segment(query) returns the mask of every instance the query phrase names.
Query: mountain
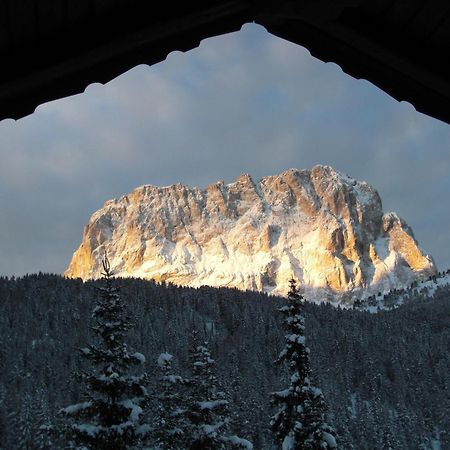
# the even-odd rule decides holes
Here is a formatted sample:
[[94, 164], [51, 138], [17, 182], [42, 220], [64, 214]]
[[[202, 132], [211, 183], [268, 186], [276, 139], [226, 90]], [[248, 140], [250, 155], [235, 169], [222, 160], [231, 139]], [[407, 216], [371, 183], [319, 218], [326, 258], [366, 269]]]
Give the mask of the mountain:
[[383, 214], [381, 199], [376, 190], [365, 182], [357, 181], [327, 166], [318, 165], [309, 170], [290, 169], [276, 176], [267, 176], [256, 182], [247, 174], [240, 175], [231, 185], [218, 182], [203, 189], [176, 184], [166, 187], [145, 185], [118, 199], [107, 201], [102, 208], [93, 214], [85, 228], [82, 243], [73, 256], [65, 275], [69, 277], [98, 278], [101, 272], [101, 260], [106, 250], [116, 276], [139, 277], [189, 286], [224, 286], [278, 293], [286, 293], [288, 278], [297, 277], [306, 296], [330, 300], [345, 301], [402, 286], [434, 275], [436, 271], [432, 258], [421, 251], [410, 227], [394, 213]]

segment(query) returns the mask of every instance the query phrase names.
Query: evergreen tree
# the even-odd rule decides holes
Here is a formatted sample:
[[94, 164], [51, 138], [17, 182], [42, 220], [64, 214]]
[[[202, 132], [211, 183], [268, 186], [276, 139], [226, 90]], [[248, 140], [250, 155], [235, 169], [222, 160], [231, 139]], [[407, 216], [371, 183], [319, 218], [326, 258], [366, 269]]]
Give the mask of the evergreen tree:
[[397, 446], [395, 442], [394, 438], [390, 430], [388, 429], [384, 431], [383, 437], [382, 450], [396, 450]]
[[52, 419], [50, 415], [49, 407], [46, 399], [41, 397], [38, 404], [39, 410], [36, 415], [38, 425], [39, 425], [36, 435], [34, 444], [37, 450], [47, 450], [55, 448], [52, 439], [51, 427]]
[[278, 362], [286, 361], [292, 374], [290, 385], [287, 389], [272, 393], [272, 402], [279, 406], [279, 411], [272, 417], [271, 428], [276, 440], [281, 446], [283, 450], [322, 450], [337, 448], [333, 429], [325, 423], [326, 404], [321, 390], [311, 384], [311, 371], [309, 357], [309, 350], [305, 343], [305, 326], [302, 311], [303, 298], [298, 293], [295, 280], [291, 278], [287, 304], [279, 309], [285, 317], [285, 326], [288, 332], [285, 337], [286, 345], [284, 350], [279, 354]]
[[231, 447], [249, 450], [253, 449], [253, 445], [247, 440], [234, 435], [228, 436], [229, 420], [227, 416], [228, 401], [224, 392], [219, 387], [218, 381], [213, 371], [214, 362], [209, 351], [207, 342], [200, 344], [195, 330], [192, 335], [192, 343], [190, 355], [193, 371], [193, 375], [189, 383], [190, 388], [186, 411], [188, 421], [186, 441], [187, 448], [191, 450], [219, 450]]
[[189, 381], [189, 396], [187, 402], [186, 415], [189, 423], [188, 427], [187, 446], [190, 450], [218, 450], [226, 448], [223, 439], [228, 423], [225, 417], [225, 413], [228, 402], [224, 397], [224, 394], [218, 388], [217, 379], [213, 372], [214, 361], [212, 358], [207, 346], [207, 341], [200, 345], [196, 329], [192, 334], [192, 340], [190, 352], [190, 358], [192, 365], [192, 377]]
[[10, 418], [14, 429], [15, 429], [15, 440], [19, 447], [24, 450], [31, 450], [34, 448], [34, 444], [36, 433], [36, 429], [35, 418], [33, 412], [33, 408], [34, 404], [30, 395], [26, 394], [20, 401], [19, 408], [11, 414]]
[[62, 412], [68, 419], [64, 429], [70, 448], [105, 450], [125, 450], [133, 448], [138, 445], [150, 429], [149, 425], [141, 423], [142, 408], [148, 400], [148, 394], [143, 384], [147, 378], [146, 374], [136, 375], [130, 368], [145, 363], [145, 358], [140, 352], [131, 353], [123, 339], [132, 325], [125, 312], [125, 306], [119, 294], [119, 289], [113, 285], [113, 277], [106, 254], [103, 262], [103, 286], [98, 288], [99, 298], [92, 315], [95, 322], [92, 328], [97, 337], [97, 342], [81, 349], [81, 355], [92, 364], [91, 371], [80, 374], [80, 378], [85, 384], [85, 401], [64, 408]]
[[184, 414], [183, 406], [184, 402], [180, 387], [184, 385], [184, 380], [181, 376], [174, 374], [172, 366], [173, 356], [168, 353], [163, 353], [159, 355], [157, 362], [162, 372], [161, 384], [162, 384], [158, 398], [158, 407], [154, 424], [154, 430], [152, 434], [153, 440], [157, 447], [166, 450], [176, 450], [185, 448], [183, 443], [185, 427]]

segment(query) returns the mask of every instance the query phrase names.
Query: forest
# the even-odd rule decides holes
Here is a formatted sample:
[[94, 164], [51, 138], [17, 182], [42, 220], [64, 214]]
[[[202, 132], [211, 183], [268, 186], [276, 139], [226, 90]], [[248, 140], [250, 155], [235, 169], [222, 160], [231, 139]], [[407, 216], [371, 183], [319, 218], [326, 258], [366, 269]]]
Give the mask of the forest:
[[[335, 429], [339, 449], [450, 449], [450, 353], [450, 288], [437, 286], [432, 296], [422, 294], [417, 289], [402, 293], [402, 306], [372, 314], [362, 308], [343, 309], [319, 301], [304, 304], [303, 309], [314, 384], [321, 389], [328, 407], [327, 422]], [[128, 346], [145, 356], [144, 369], [149, 376], [147, 389], [151, 400], [145, 411], [147, 423], [156, 420], [158, 394], [161, 390], [161, 371], [157, 361], [162, 353], [173, 355], [173, 371], [182, 375], [189, 372], [189, 344], [194, 328], [206, 343], [215, 362], [214, 373], [228, 398], [230, 427], [235, 434], [253, 443], [255, 449], [275, 449], [269, 423], [275, 411], [270, 401], [271, 393], [285, 387], [289, 378], [288, 367], [274, 363], [283, 347], [285, 331], [279, 310], [287, 299], [255, 292], [205, 287], [194, 289], [138, 279], [114, 279], [113, 284], [118, 288], [133, 325], [125, 336]], [[83, 400], [83, 386], [74, 374], [86, 369], [87, 362], [81, 358], [79, 350], [93, 341], [92, 314], [102, 281], [85, 282], [49, 274], [38, 274], [15, 278], [0, 278], [0, 423], [0, 449], [60, 449], [46, 431], [60, 420], [60, 409]]]

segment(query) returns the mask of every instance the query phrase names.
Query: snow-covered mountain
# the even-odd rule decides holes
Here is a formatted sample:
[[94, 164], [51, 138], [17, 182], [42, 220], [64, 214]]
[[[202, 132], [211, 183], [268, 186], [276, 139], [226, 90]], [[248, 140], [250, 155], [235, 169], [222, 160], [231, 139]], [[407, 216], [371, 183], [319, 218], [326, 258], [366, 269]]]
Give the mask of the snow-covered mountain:
[[169, 281], [179, 285], [198, 286], [204, 285], [236, 287], [284, 294], [287, 289], [287, 280], [293, 276], [298, 279], [306, 296], [331, 300], [344, 301], [401, 286], [434, 275], [436, 270], [432, 259], [420, 250], [410, 227], [394, 213], [383, 214], [381, 200], [376, 190], [365, 182], [357, 181], [326, 166], [318, 165], [309, 170], [290, 169], [276, 176], [265, 177], [256, 182], [245, 173], [229, 184], [218, 182], [203, 189], [176, 184], [166, 187], [145, 185], [118, 199], [107, 201], [102, 208], [93, 214], [85, 228], [81, 246], [75, 252], [65, 275], [70, 277], [97, 278], [101, 273], [101, 260], [106, 250], [116, 276], [130, 276]]

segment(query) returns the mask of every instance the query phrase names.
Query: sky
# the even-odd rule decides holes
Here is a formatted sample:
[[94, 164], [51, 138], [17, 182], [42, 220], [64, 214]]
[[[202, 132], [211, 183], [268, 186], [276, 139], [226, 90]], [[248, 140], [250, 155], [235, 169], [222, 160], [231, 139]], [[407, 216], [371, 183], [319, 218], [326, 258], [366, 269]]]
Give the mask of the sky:
[[0, 274], [8, 276], [39, 272], [62, 273], [81, 242], [83, 229], [89, 218], [106, 200], [119, 197], [144, 184], [164, 186], [179, 182], [192, 186], [204, 187], [218, 180], [231, 182], [244, 172], [256, 179], [292, 168], [310, 168], [317, 164], [327, 164], [359, 180], [367, 181], [380, 192], [384, 211], [396, 211], [412, 227], [422, 249], [433, 256], [440, 270], [450, 268], [450, 126], [415, 111], [409, 103], [396, 101], [367, 81], [355, 79], [343, 73], [339, 66], [314, 59], [306, 49], [273, 36], [260, 26], [247, 24], [238, 32], [204, 40], [199, 47], [186, 53], [172, 52], [164, 62], [151, 66], [138, 66], [105, 85], [92, 84], [82, 94], [40, 105], [35, 113], [18, 121], [5, 120], [0, 123]]

